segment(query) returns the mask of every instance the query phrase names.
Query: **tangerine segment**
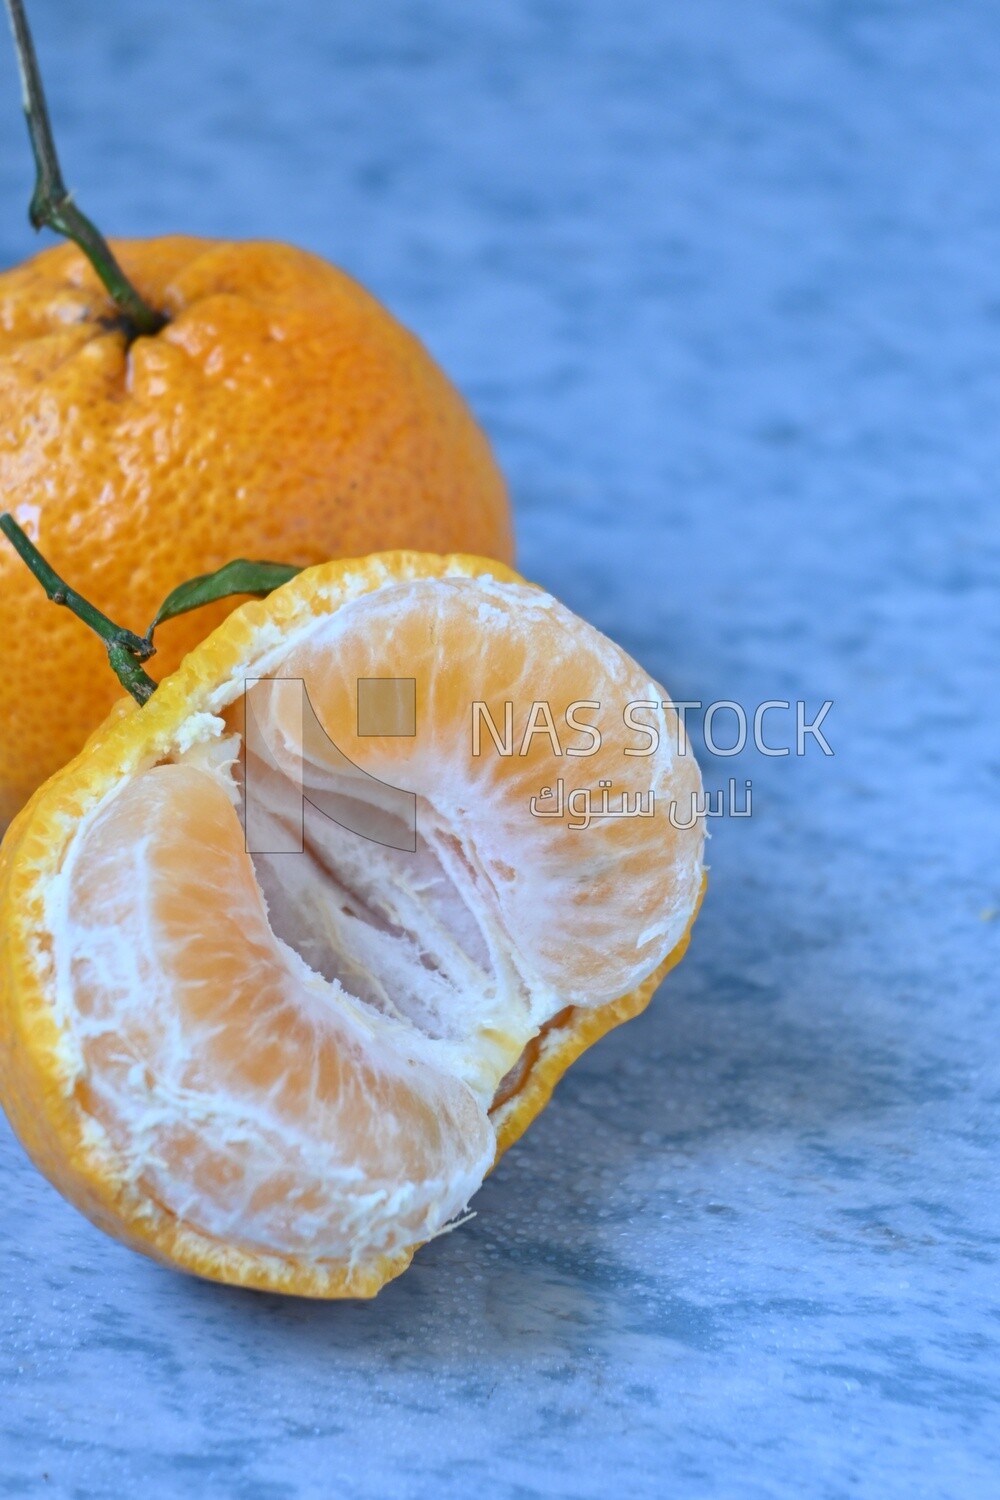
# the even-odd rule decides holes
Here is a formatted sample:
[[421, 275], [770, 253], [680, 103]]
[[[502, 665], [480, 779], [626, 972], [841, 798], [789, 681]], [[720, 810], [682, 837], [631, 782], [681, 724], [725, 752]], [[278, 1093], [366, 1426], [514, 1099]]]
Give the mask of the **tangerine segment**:
[[[463, 961], [436, 1017], [427, 981], [416, 998], [397, 982], [384, 985], [396, 1006], [421, 1005], [425, 1020], [454, 1036], [459, 1024], [478, 1057], [484, 1030], [513, 1031], [516, 1050], [488, 1082], [490, 1092], [538, 1026], [567, 1003], [591, 1006], [615, 999], [642, 981], [681, 938], [697, 898], [701, 877], [702, 833], [673, 826], [687, 819], [701, 779], [665, 694], [621, 649], [537, 587], [494, 579], [445, 578], [400, 583], [356, 599], [322, 621], [268, 664], [269, 674], [302, 683], [325, 732], [305, 746], [305, 839], [315, 864], [289, 854], [257, 859], [279, 925], [286, 921], [285, 893], [295, 885], [292, 919], [300, 942], [311, 870], [362, 893], [366, 909], [394, 931], [431, 935], [446, 928]], [[370, 775], [351, 782], [351, 796], [383, 802], [383, 784], [409, 789], [418, 799], [418, 857], [361, 839], [322, 813], [323, 794], [347, 794], [341, 755]], [[415, 684], [415, 733], [358, 734], [358, 684], [378, 679]], [[270, 697], [271, 715], [262, 727], [290, 772], [299, 749], [295, 694]], [[332, 944], [347, 958], [368, 938], [355, 922], [351, 938], [336, 906], [310, 961]], [[648, 737], [626, 727], [625, 708], [639, 702], [659, 737], [651, 755]], [[596, 813], [588, 827], [571, 812], [581, 789]], [[570, 709], [587, 703], [574, 717], [598, 727], [601, 740], [566, 725]], [[649, 819], [616, 815], [641, 799], [655, 814]], [[391, 964], [391, 941], [382, 937], [372, 962]], [[484, 722], [512, 726], [499, 748]], [[438, 954], [425, 954], [439, 979], [451, 971]], [[563, 816], [538, 816], [539, 808], [556, 805], [562, 784]], [[479, 983], [468, 971], [468, 962], [492, 977]], [[601, 817], [602, 793], [616, 816]], [[682, 810], [671, 822], [670, 802]]]
[[466, 1086], [434, 1064], [418, 1033], [365, 1010], [336, 983], [322, 980], [272, 934], [234, 807], [214, 777], [193, 767], [167, 764], [138, 774], [103, 808], [76, 843], [65, 879], [55, 959], [79, 1052], [81, 1107], [102, 1128], [135, 1186], [202, 1234], [266, 1251], [362, 1265], [427, 1237], [463, 1208], [492, 1162], [494, 1139], [485, 1110]]
[[[90, 1217], [137, 1248], [214, 1279], [313, 1295], [371, 1295], [463, 1209], [496, 1156], [544, 1104], [557, 1077], [586, 1044], [639, 1009], [685, 945], [703, 881], [701, 828], [676, 828], [667, 806], [685, 804], [701, 785], [661, 688], [611, 642], [502, 566], [469, 557], [398, 553], [311, 569], [263, 602], [244, 606], [199, 647], [141, 710], [125, 705], [19, 816], [0, 852], [0, 1077], [5, 1107], [41, 1167]], [[383, 728], [359, 712], [359, 681], [390, 680], [389, 704], [411, 702], [414, 721]], [[551, 812], [559, 780], [593, 791], [593, 818]], [[623, 707], [638, 701], [658, 736], [641, 756]], [[511, 734], [473, 744], [473, 704], [506, 727], [510, 702]], [[622, 795], [656, 797], [649, 816], [623, 815]], [[584, 701], [600, 738], [574, 727], [570, 708]]]

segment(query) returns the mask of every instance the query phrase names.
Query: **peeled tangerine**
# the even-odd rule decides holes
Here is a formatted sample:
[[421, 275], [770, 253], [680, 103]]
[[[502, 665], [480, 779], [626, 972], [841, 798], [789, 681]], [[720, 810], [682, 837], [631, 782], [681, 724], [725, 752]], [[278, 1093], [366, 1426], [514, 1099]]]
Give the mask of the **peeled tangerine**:
[[12, 826], [0, 854], [0, 1079], [6, 1111], [37, 1165], [95, 1223], [158, 1260], [219, 1281], [312, 1296], [371, 1296], [463, 1211], [497, 1158], [547, 1102], [557, 1078], [587, 1045], [641, 1008], [685, 947], [702, 888], [702, 831], [690, 812], [701, 781], [664, 691], [612, 642], [498, 562], [399, 552], [311, 568], [265, 600], [237, 610], [164, 681], [145, 708], [121, 703], [79, 756], [37, 793]]

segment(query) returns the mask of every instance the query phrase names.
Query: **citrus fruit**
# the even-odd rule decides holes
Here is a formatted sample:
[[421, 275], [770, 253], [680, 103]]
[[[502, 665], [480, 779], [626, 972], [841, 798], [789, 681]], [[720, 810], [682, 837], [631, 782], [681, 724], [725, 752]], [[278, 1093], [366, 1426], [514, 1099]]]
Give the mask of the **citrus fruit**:
[[40, 788], [12, 825], [0, 851], [0, 1087], [5, 1108], [31, 1156], [63, 1193], [105, 1230], [162, 1261], [218, 1281], [312, 1296], [370, 1296], [407, 1266], [417, 1246], [455, 1223], [496, 1159], [541, 1109], [571, 1060], [602, 1033], [640, 1010], [685, 947], [703, 883], [701, 823], [689, 814], [701, 780], [664, 690], [619, 648], [544, 592], [493, 560], [398, 551], [310, 568], [262, 601], [241, 605], [162, 682], [147, 704], [119, 703], [79, 756]]
[[[485, 438], [463, 400], [420, 343], [351, 278], [313, 255], [276, 243], [225, 243], [178, 237], [115, 243], [121, 263], [168, 322], [155, 336], [131, 338], [88, 262], [73, 245], [61, 245], [0, 276], [0, 498], [36, 543], [108, 615], [144, 625], [173, 585], [242, 555], [305, 565], [388, 547], [471, 551], [509, 561], [513, 551], [506, 490]], [[116, 691], [101, 646], [67, 616], [56, 617], [9, 549], [0, 548], [0, 639], [5, 643], [0, 685], [0, 830], [36, 785], [74, 754], [108, 711]], [[158, 669], [166, 674], [232, 605], [216, 605], [212, 613], [171, 623], [160, 635]], [[34, 631], [45, 644], [44, 654], [11, 649]]]

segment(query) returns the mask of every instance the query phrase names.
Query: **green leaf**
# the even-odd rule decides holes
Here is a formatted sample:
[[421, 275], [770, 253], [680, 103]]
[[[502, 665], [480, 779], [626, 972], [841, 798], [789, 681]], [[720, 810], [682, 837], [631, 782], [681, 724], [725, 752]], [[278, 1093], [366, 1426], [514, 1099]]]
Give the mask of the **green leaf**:
[[236, 595], [253, 595], [262, 598], [303, 571], [299, 566], [272, 562], [237, 559], [210, 573], [198, 576], [180, 585], [169, 594], [160, 607], [147, 633], [147, 639], [151, 639], [154, 631], [162, 622], [221, 599]]

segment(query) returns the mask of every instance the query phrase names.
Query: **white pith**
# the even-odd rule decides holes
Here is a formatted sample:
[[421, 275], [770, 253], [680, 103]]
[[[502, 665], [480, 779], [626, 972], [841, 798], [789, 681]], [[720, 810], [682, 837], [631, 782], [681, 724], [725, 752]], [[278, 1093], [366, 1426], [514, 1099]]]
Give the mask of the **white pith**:
[[[96, 1036], [119, 1030], [122, 1006], [145, 1006], [143, 1025], [158, 1027], [159, 1052], [92, 1084], [106, 1089], [104, 1124], [90, 1123], [127, 1177], [169, 1214], [207, 1236], [264, 1252], [348, 1265], [362, 1264], [431, 1236], [462, 1210], [492, 1163], [494, 1140], [488, 1109], [498, 1084], [539, 1029], [568, 1003], [600, 1003], [638, 984], [679, 940], [693, 908], [700, 869], [700, 840], [694, 836], [678, 849], [677, 898], [635, 933], [635, 963], [609, 975], [606, 987], [583, 993], [571, 967], [560, 977], [541, 926], [534, 931], [530, 913], [563, 869], [512, 859], [519, 827], [487, 776], [470, 777], [457, 757], [442, 773], [429, 764], [426, 785], [417, 786], [419, 842], [416, 855], [366, 843], [307, 808], [305, 856], [253, 856], [258, 888], [267, 906], [273, 950], [287, 967], [289, 1004], [335, 1030], [344, 1051], [395, 1078], [418, 1071], [446, 1137], [438, 1169], [410, 1179], [360, 1180], [349, 1158], [337, 1153], [336, 1120], [307, 1112], [294, 1126], [271, 1099], [239, 1097], [196, 1073], [199, 1036], [179, 1031], [158, 967], [142, 846], [133, 847], [129, 911], [110, 910], [104, 929], [84, 931], [74, 917], [72, 883], [93, 831], [124, 789], [116, 786], [81, 820], [47, 896], [48, 927], [53, 936], [56, 1010], [71, 1071], [78, 1079], [88, 1074], [87, 1054]], [[234, 678], [207, 695], [177, 734], [170, 761], [212, 779], [236, 809], [240, 806], [241, 747], [220, 716], [242, 691], [244, 677], [280, 676], [283, 662], [300, 646], [334, 651], [339, 633], [360, 627], [354, 611], [378, 595], [365, 595], [269, 644]], [[164, 1171], [161, 1144], [172, 1122], [196, 1123], [206, 1151], [225, 1150], [239, 1169], [237, 1188], [229, 1194], [196, 1190], [197, 1159]], [[477, 579], [478, 612], [469, 629], [487, 628], [518, 589], [517, 609], [562, 609], [546, 596], [519, 586]], [[260, 1183], [288, 1169], [322, 1188], [323, 1202], [298, 1209], [292, 1194], [279, 1211], [255, 1212], [254, 1197]], [[74, 1001], [74, 965], [96, 965], [119, 997], [106, 1015], [83, 1017]], [[673, 766], [663, 712], [664, 751], [652, 768], [658, 788], [669, 789]], [[580, 942], [599, 943], [605, 913], [579, 914]], [[496, 868], [516, 869], [515, 891], [505, 889]], [[305, 773], [322, 781], [323, 768], [312, 765]], [[627, 899], [616, 920], [629, 923]]]

